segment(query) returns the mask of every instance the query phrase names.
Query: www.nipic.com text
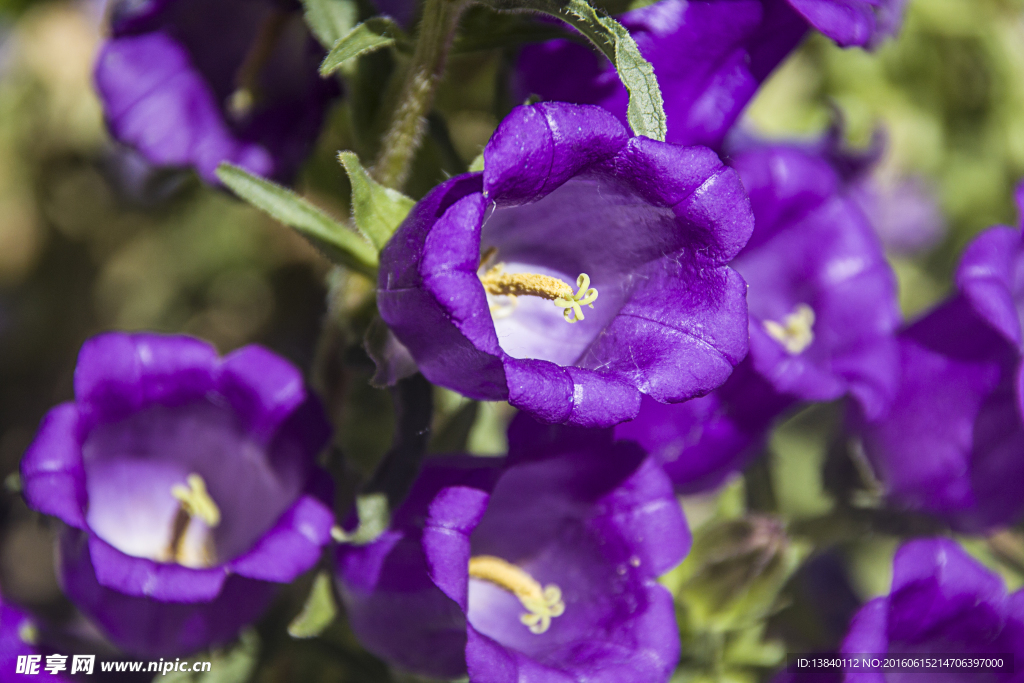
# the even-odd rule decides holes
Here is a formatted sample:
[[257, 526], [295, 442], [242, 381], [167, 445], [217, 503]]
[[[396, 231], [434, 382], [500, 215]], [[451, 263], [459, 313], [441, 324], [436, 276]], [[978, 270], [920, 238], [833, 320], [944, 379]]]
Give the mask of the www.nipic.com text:
[[[42, 655], [20, 655], [16, 662], [16, 674], [35, 675], [46, 673], [53, 675], [70, 670], [70, 674], [94, 674], [96, 655], [73, 655], [69, 664], [67, 655], [50, 655], [45, 657], [45, 662]], [[103, 672], [155, 672], [165, 675], [172, 672], [211, 672], [211, 662], [194, 662], [177, 660], [173, 661], [160, 659], [159, 661], [101, 661], [98, 668]]]

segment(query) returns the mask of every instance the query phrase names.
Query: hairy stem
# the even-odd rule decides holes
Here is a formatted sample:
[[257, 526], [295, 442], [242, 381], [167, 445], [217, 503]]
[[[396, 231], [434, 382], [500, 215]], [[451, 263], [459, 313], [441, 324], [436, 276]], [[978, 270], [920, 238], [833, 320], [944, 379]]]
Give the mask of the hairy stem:
[[448, 54], [465, 0], [426, 0], [414, 52], [391, 123], [383, 141], [382, 147], [371, 173], [376, 180], [387, 187], [401, 189], [407, 179], [413, 159], [426, 129], [426, 117], [433, 105], [436, 88], [443, 75]]

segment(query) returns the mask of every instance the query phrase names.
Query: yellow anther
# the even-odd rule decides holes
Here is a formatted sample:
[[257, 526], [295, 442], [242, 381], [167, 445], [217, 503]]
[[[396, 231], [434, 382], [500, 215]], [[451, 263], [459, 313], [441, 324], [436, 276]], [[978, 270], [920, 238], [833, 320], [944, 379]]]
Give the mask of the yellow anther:
[[520, 621], [534, 634], [542, 634], [549, 629], [552, 618], [560, 616], [566, 611], [560, 587], [551, 583], [543, 588], [529, 573], [499, 557], [485, 555], [469, 558], [469, 576], [490, 582], [510, 592], [517, 597], [527, 612], [520, 617]]
[[815, 313], [809, 305], [800, 303], [796, 306], [793, 312], [785, 316], [781, 324], [771, 320], [764, 321], [763, 326], [768, 335], [782, 344], [789, 354], [794, 355], [802, 353], [814, 340], [813, 327], [815, 320]]
[[26, 618], [18, 625], [18, 636], [21, 641], [28, 645], [34, 645], [38, 644], [39, 638], [39, 633], [38, 629], [32, 621]]
[[198, 517], [205, 522], [207, 526], [214, 527], [219, 524], [221, 516], [220, 510], [207, 491], [204, 479], [198, 473], [191, 473], [186, 477], [187, 486], [177, 484], [171, 487], [171, 495], [180, 501], [182, 510], [190, 517]]
[[[578, 292], [574, 294], [570, 286], [558, 278], [532, 273], [508, 273], [504, 271], [504, 263], [499, 263], [488, 270], [479, 278], [487, 293], [497, 296], [508, 296], [514, 302], [516, 296], [534, 296], [553, 301], [556, 306], [564, 309], [563, 316], [567, 322], [574, 323], [583, 319], [582, 305], [592, 306], [598, 295], [596, 288], [590, 288], [590, 277], [584, 273], [577, 278]], [[489, 249], [480, 263], [485, 263], [493, 255]]]

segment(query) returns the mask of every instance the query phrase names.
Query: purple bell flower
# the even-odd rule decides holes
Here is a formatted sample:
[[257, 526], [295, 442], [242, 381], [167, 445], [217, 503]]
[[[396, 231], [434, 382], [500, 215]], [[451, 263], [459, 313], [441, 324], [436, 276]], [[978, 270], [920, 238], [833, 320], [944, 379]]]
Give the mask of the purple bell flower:
[[1011, 522], [1024, 513], [1024, 500], [1019, 493], [1024, 485], [1024, 426], [1021, 419], [1021, 339], [1020, 305], [1024, 305], [1024, 252], [1020, 230], [995, 226], [979, 235], [966, 249], [956, 275], [957, 293], [900, 334], [898, 339], [901, 371], [897, 393], [890, 412], [876, 418], [858, 419], [865, 451], [893, 504], [940, 517], [955, 528], [964, 531], [980, 531]]
[[660, 406], [645, 400], [635, 421], [617, 426], [617, 437], [635, 439], [662, 461], [679, 490], [688, 492], [711, 489], [760, 451], [774, 419], [799, 401], [832, 401], [850, 393], [870, 416], [884, 413], [896, 390], [897, 356], [894, 332], [900, 322], [895, 277], [887, 263], [879, 239], [851, 194], [844, 175], [831, 160], [835, 152], [820, 146], [754, 145], [733, 155], [732, 162], [748, 190], [756, 221], [750, 242], [731, 264], [748, 283], [750, 354], [722, 387], [709, 396], [678, 406]]
[[313, 460], [328, 439], [329, 427], [318, 402], [307, 393], [301, 375], [292, 365], [261, 347], [247, 346], [221, 359], [209, 344], [190, 337], [108, 333], [85, 342], [74, 375], [76, 402], [59, 405], [46, 416], [21, 465], [25, 499], [33, 509], [60, 518], [66, 525], [60, 536], [59, 576], [67, 596], [123, 650], [144, 655], [181, 655], [229, 640], [267, 606], [277, 584], [288, 582], [314, 565], [330, 535], [334, 515], [322, 499], [329, 496], [329, 479]]
[[[655, 4], [623, 14], [618, 18], [637, 42], [640, 51], [653, 66], [663, 94], [668, 127], [667, 141], [680, 144], [701, 144], [717, 148], [750, 99], [774, 68], [797, 46], [809, 28], [814, 27], [843, 46], [870, 46], [898, 30], [905, 0], [663, 0]], [[608, 61], [588, 47], [565, 39], [523, 48], [518, 65], [518, 88], [524, 97], [534, 93], [545, 99], [601, 105], [626, 122], [627, 93]], [[559, 69], [550, 68], [553, 63], [564, 65]]]
[[135, 148], [155, 166], [193, 167], [207, 183], [218, 184], [214, 173], [218, 164], [227, 160], [251, 172], [286, 182], [294, 176], [318, 137], [326, 110], [339, 91], [335, 81], [320, 79], [317, 69], [324, 53], [305, 28], [299, 3], [286, 0], [120, 0], [113, 6], [111, 39], [101, 48], [95, 68], [95, 82], [112, 136]]
[[422, 675], [451, 679], [467, 674], [474, 683], [526, 681], [546, 683], [587, 680], [596, 683], [655, 683], [666, 681], [677, 663], [680, 648], [671, 595], [655, 579], [681, 561], [690, 547], [689, 532], [669, 481], [656, 463], [632, 442], [613, 442], [611, 431], [542, 425], [521, 414], [510, 427], [508, 459], [450, 456], [431, 459], [386, 533], [368, 546], [341, 546], [336, 553], [340, 587], [354, 632], [367, 648], [400, 667]]
[[378, 297], [379, 312], [430, 381], [479, 400], [504, 400], [546, 422], [605, 427], [636, 416], [642, 393], [662, 402], [679, 402], [709, 392], [724, 381], [747, 352], [745, 284], [727, 264], [749, 239], [753, 219], [739, 177], [708, 148], [678, 146], [629, 135], [624, 127], [599, 107], [549, 103], [517, 108], [503, 121], [484, 150], [485, 172], [456, 177], [440, 185], [417, 204], [382, 253]]
[[[65, 667], [62, 672], [55, 667], [53, 673], [46, 670], [47, 656], [53, 651], [38, 644], [39, 631], [33, 618], [23, 611], [0, 599], [0, 683], [15, 683], [19, 681], [29, 680], [27, 673], [34, 670], [39, 678], [44, 677], [57, 683], [66, 683], [74, 679], [66, 675], [71, 669], [70, 656], [58, 661]], [[18, 671], [19, 659], [22, 670]], [[29, 657], [35, 658], [29, 663]]]
[[1020, 683], [1024, 678], [1019, 659], [1024, 651], [1024, 590], [1008, 595], [1001, 578], [969, 556], [953, 541], [945, 538], [909, 541], [899, 549], [894, 560], [891, 594], [870, 601], [856, 614], [841, 648], [843, 654], [876, 654], [945, 655], [954, 654], [973, 655], [1008, 654], [1016, 657], [1016, 672], [916, 673], [846, 672], [847, 683], [893, 683], [925, 679], [953, 683], [985, 680], [997, 683]]

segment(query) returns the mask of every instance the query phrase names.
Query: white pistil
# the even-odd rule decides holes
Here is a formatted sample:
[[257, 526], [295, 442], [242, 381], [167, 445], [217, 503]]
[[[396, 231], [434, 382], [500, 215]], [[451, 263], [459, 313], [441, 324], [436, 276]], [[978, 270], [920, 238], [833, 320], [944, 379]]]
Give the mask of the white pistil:
[[770, 320], [763, 321], [763, 326], [768, 335], [783, 345], [787, 352], [792, 355], [797, 355], [803, 352], [814, 340], [813, 327], [815, 320], [815, 313], [809, 305], [800, 303], [796, 306], [793, 312], [785, 316], [782, 323]]
[[187, 485], [177, 484], [171, 486], [170, 494], [180, 502], [172, 524], [171, 536], [166, 553], [170, 561], [181, 563], [183, 559], [183, 541], [193, 518], [198, 517], [209, 528], [215, 528], [221, 522], [221, 511], [207, 491], [204, 479], [198, 473], [191, 473], [186, 478]]
[[531, 575], [521, 568], [499, 557], [485, 555], [469, 558], [469, 576], [492, 583], [510, 592], [516, 597], [528, 612], [520, 616], [520, 620], [533, 634], [542, 634], [550, 628], [551, 619], [562, 615], [566, 611], [560, 587], [553, 584], [542, 587]]

